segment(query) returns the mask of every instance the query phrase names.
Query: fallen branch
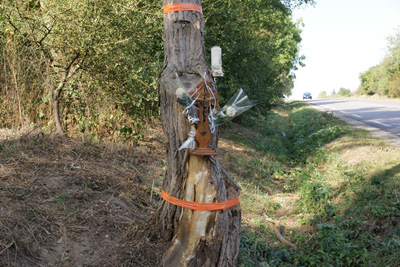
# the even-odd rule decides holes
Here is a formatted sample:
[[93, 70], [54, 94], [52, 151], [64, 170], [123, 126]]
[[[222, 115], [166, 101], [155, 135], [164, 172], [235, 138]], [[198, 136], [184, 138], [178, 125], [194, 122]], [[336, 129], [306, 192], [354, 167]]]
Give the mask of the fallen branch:
[[275, 234], [277, 237], [283, 244], [296, 250], [297, 248], [298, 247], [294, 244], [285, 239], [281, 234], [279, 230], [280, 226], [280, 221], [278, 220], [274, 220], [270, 218], [269, 218], [265, 215], [264, 215], [268, 222], [274, 223], [274, 230]]
[[10, 244], [6, 245], [6, 246], [0, 253], [0, 255], [5, 251], [9, 249], [15, 242], [13, 239], [12, 242]]

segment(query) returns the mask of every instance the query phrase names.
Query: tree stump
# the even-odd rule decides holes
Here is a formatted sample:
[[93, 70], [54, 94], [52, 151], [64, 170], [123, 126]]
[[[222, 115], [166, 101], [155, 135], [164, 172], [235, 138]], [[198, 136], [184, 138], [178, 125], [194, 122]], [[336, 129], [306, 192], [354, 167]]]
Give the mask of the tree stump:
[[[225, 210], [215, 211], [197, 211], [179, 207], [162, 200], [157, 213], [160, 234], [163, 239], [172, 241], [171, 246], [163, 257], [163, 266], [224, 266], [236, 266], [240, 237], [240, 227], [241, 213], [239, 205]], [[166, 140], [167, 164], [163, 188], [167, 193], [176, 198], [200, 203], [223, 202], [238, 196], [240, 192], [240, 187], [227, 173], [218, 161], [218, 156], [201, 156], [191, 155], [187, 149], [178, 152], [179, 147], [187, 138], [190, 129], [190, 125], [182, 114], [174, 96], [168, 94], [167, 89], [161, 84], [159, 88], [159, 96], [163, 128]], [[204, 73], [207, 82], [216, 90], [215, 84], [212, 80], [206, 59], [203, 34], [204, 26], [203, 14], [195, 11], [178, 11], [164, 14], [164, 36], [165, 50], [164, 66], [159, 79], [174, 79], [178, 74], [186, 88], [193, 88], [203, 80]], [[211, 138], [210, 146], [213, 150], [218, 151], [218, 134], [216, 130]], [[186, 0], [185, 3], [201, 4], [200, 0]], [[173, 4], [174, 0], [163, 0], [164, 5]]]

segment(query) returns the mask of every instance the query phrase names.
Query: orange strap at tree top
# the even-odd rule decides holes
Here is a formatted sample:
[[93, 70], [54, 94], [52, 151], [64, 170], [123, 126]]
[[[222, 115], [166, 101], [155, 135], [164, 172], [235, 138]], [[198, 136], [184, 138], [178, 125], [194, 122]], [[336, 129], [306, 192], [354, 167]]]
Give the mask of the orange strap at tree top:
[[196, 11], [202, 14], [202, 7], [198, 5], [191, 3], [174, 3], [172, 4], [164, 5], [164, 9], [163, 12], [164, 14], [172, 12], [181, 11]]
[[174, 205], [194, 210], [203, 211], [208, 211], [223, 210], [234, 206], [238, 204], [239, 204], [239, 197], [223, 202], [217, 203], [200, 203], [183, 200], [178, 199], [170, 195], [163, 190], [161, 190], [161, 197], [166, 201]]

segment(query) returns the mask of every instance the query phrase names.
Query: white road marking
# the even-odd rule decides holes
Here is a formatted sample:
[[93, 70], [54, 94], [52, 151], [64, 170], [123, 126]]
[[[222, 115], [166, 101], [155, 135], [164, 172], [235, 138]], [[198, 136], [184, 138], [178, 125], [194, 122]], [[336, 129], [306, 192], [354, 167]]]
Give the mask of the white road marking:
[[387, 127], [391, 127], [391, 125], [383, 123], [376, 121], [371, 121], [371, 122], [382, 125], [383, 126]]
[[350, 114], [353, 116], [358, 118], [362, 118], [363, 117], [356, 114]]

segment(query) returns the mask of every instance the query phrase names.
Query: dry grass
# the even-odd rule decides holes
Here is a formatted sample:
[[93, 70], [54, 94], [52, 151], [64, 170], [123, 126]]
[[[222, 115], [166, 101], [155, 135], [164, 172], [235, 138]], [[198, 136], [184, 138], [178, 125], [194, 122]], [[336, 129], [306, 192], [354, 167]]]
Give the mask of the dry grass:
[[153, 217], [157, 197], [156, 193], [150, 201], [151, 186], [154, 180], [158, 184], [162, 174], [163, 146], [156, 131], [152, 134], [148, 132], [149, 140], [129, 149], [121, 145], [87, 143], [79, 139], [65, 138], [48, 135], [38, 129], [20, 131], [2, 130], [0, 134], [0, 265], [10, 266], [155, 266], [160, 261], [165, 245], [158, 242]]
[[[264, 162], [274, 162], [268, 156], [259, 151], [238, 143], [231, 140], [233, 134], [229, 131], [225, 131], [219, 142], [219, 157], [224, 166], [227, 170], [242, 187], [241, 197], [242, 219], [242, 223], [247, 227], [254, 229], [259, 229], [261, 224], [268, 230], [261, 235], [270, 234], [269, 239], [264, 241], [273, 247], [275, 242], [275, 237], [273, 233], [273, 225], [268, 222], [267, 217], [271, 217], [277, 219], [281, 222], [281, 230], [284, 236], [292, 236], [294, 230], [303, 232], [307, 229], [301, 223], [299, 219], [303, 214], [296, 214], [297, 206], [296, 202], [299, 198], [298, 195], [284, 192], [284, 178], [248, 169], [247, 167], [255, 164], [254, 159]], [[245, 134], [242, 127], [238, 125], [234, 125], [232, 130], [236, 135]]]
[[[165, 156], [160, 123], [152, 123], [154, 127], [146, 129], [145, 139], [134, 145], [108, 143], [96, 144], [81, 138], [62, 138], [46, 134], [39, 129], [0, 130], [0, 266], [157, 266], [168, 244], [161, 243], [158, 239], [153, 216], [158, 199], [163, 172], [162, 167]], [[256, 142], [256, 134], [234, 124], [231, 130], [223, 129], [219, 147], [219, 158], [228, 171], [242, 187], [241, 205], [244, 225], [257, 230], [270, 248], [279, 246], [273, 232], [273, 228], [264, 215], [281, 222], [281, 233], [291, 241], [296, 233], [312, 233], [314, 228], [304, 225], [303, 217], [312, 215], [299, 212], [300, 195], [296, 191], [284, 189], [292, 178], [287, 166], [278, 164], [272, 155], [263, 153], [237, 140], [246, 137]], [[340, 206], [344, 200], [344, 194], [351, 198], [351, 191], [341, 192], [346, 171], [356, 170], [371, 177], [392, 176], [392, 185], [398, 185], [400, 154], [398, 150], [363, 132], [355, 132], [354, 136], [345, 136], [327, 144], [325, 148], [333, 158], [318, 166], [316, 170], [322, 172], [324, 178], [338, 193], [331, 202]], [[382, 225], [374, 224], [367, 231], [385, 231], [380, 229], [392, 229], [381, 221]], [[280, 169], [282, 173], [271, 173], [273, 169]], [[154, 183], [153, 199], [149, 198]], [[358, 203], [348, 202], [350, 208]]]

